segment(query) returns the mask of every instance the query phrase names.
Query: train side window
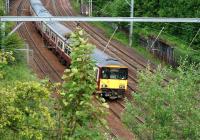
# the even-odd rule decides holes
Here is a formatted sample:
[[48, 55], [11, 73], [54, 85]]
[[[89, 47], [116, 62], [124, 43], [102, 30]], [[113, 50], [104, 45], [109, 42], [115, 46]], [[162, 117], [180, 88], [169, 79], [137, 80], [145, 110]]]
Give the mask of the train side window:
[[62, 50], [63, 42], [59, 41], [58, 41], [58, 45]]
[[68, 54], [68, 50], [65, 46], [64, 52], [67, 54]]
[[53, 39], [54, 37], [53, 32], [51, 36], [52, 40], [55, 40]]
[[49, 37], [50, 34], [49, 29], [47, 28], [46, 32]]
[[68, 51], [68, 55], [72, 54], [71, 53], [71, 49], [69, 47]]
[[53, 32], [52, 35], [52, 40], [55, 41], [56, 41], [56, 38]]
[[61, 48], [63, 49], [64, 44], [65, 43], [61, 42]]
[[60, 41], [58, 41], [58, 45], [60, 48]]

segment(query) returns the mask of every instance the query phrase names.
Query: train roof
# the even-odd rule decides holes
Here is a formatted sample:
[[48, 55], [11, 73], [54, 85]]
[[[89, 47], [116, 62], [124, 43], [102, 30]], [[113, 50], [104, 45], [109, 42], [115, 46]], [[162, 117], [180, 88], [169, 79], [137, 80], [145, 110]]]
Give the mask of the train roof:
[[72, 32], [70, 29], [66, 28], [63, 24], [56, 22], [45, 22], [54, 30], [52, 31], [56, 32], [64, 37]]
[[92, 55], [93, 59], [96, 61], [96, 65], [100, 67], [106, 67], [110, 65], [125, 66], [116, 59], [112, 57], [111, 57], [102, 51], [96, 48], [95, 50], [94, 48], [94, 51]]
[[[52, 17], [52, 15], [48, 12], [49, 11], [45, 9], [47, 8], [45, 8], [40, 0], [30, 0], [31, 5], [37, 15], [37, 16], [42, 17]], [[65, 26], [58, 22], [51, 21], [49, 22], [44, 22], [49, 26], [50, 26], [53, 31], [63, 36], [63, 37], [68, 34], [72, 32], [71, 30], [65, 27]]]
[[43, 5], [41, 1], [39, 0], [30, 0], [31, 7], [32, 7], [37, 15], [37, 16], [42, 17], [47, 17], [45, 16], [51, 17], [52, 16], [48, 11]]
[[[106, 67], [110, 65], [115, 65], [124, 67], [124, 65], [118, 61], [118, 60], [112, 57], [111, 57], [102, 51], [96, 48], [93, 53], [92, 56], [95, 61], [96, 61], [96, 65], [99, 67]], [[66, 40], [65, 36], [73, 31], [71, 31], [71, 30], [66, 27], [62, 24], [58, 22], [55, 22], [51, 21], [49, 22], [45, 22], [53, 31], [67, 41]], [[52, 16], [46, 9], [43, 5], [41, 1], [39, 0], [30, 0], [30, 2], [31, 6], [37, 15], [37, 16], [41, 17], [45, 17], [47, 16], [51, 17]]]

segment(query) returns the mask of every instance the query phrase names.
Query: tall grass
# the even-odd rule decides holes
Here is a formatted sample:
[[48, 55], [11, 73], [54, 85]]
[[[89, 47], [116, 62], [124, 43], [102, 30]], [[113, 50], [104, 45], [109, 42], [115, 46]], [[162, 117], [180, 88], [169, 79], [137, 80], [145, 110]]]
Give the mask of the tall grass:
[[4, 78], [0, 80], [0, 87], [3, 86], [9, 85], [9, 86], [14, 84], [15, 82], [20, 81], [31, 81], [35, 80], [34, 81], [38, 80], [35, 75], [28, 66], [26, 62], [21, 61], [21, 62], [16, 63], [11, 65], [6, 65], [8, 66], [4, 67], [3, 72], [4, 70]]

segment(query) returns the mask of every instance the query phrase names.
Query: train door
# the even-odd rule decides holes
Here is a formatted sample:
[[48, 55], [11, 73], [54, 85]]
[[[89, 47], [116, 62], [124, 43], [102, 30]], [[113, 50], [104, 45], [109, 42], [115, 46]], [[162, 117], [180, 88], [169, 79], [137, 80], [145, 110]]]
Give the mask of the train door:
[[98, 67], [97, 66], [96, 73], [96, 81], [98, 89], [99, 91], [100, 89], [100, 77], [101, 73], [100, 75], [101, 69]]

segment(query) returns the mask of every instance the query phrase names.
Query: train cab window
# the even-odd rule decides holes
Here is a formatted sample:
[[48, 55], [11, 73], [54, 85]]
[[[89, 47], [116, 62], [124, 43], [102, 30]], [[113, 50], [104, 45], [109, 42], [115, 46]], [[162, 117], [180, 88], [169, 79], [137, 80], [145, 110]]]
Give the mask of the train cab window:
[[128, 78], [128, 69], [126, 68], [102, 68], [102, 78], [105, 79], [117, 79], [124, 80]]
[[109, 68], [102, 68], [102, 79], [109, 79]]
[[110, 79], [119, 79], [124, 80], [128, 78], [128, 69], [126, 68], [121, 68], [119, 69], [114, 68], [110, 69]]
[[110, 79], [120, 79], [118, 78], [119, 70], [117, 69], [110, 69]]

